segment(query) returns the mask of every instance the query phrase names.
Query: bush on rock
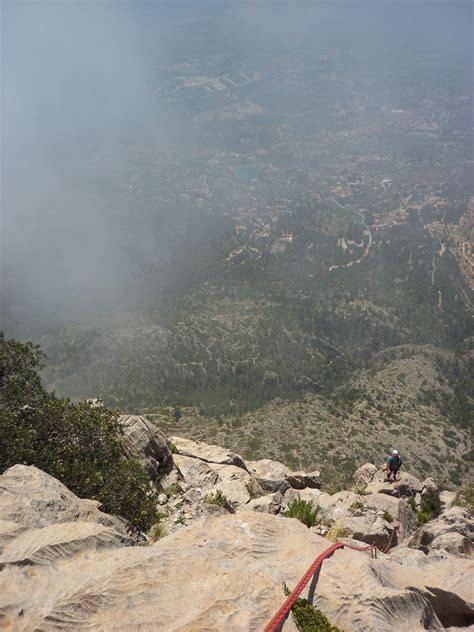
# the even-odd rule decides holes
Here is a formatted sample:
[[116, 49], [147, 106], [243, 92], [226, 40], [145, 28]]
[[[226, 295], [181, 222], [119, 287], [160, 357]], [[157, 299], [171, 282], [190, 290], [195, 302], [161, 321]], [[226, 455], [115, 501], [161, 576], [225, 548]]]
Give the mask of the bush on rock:
[[137, 461], [125, 458], [120, 440], [121, 429], [117, 415], [103, 406], [90, 402], [74, 404], [47, 391], [42, 386], [39, 373], [44, 361], [44, 355], [36, 345], [6, 339], [0, 333], [0, 474], [15, 464], [34, 465], [58, 479], [78, 496], [101, 501], [105, 511], [124, 517], [133, 531], [147, 531], [156, 521], [156, 493], [144, 471]]

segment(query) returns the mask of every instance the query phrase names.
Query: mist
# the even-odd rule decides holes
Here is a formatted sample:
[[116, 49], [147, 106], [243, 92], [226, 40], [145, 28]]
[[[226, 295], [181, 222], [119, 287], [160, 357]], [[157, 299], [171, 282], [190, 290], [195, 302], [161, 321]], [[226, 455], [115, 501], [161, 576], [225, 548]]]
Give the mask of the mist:
[[[445, 82], [454, 73], [455, 81], [447, 86], [457, 97], [470, 96], [470, 4], [447, 2], [249, 3], [230, 0], [226, 2], [101, 2], [6, 2], [2, 3], [1, 282], [3, 328], [22, 337], [35, 337], [63, 325], [109, 313], [155, 309], [170, 297], [220, 273], [221, 246], [238, 221], [234, 212], [244, 194], [231, 169], [277, 144], [280, 150], [273, 163], [294, 176], [309, 166], [290, 146], [331, 129], [344, 133], [352, 124], [336, 122], [314, 103], [317, 73], [335, 73], [340, 66], [352, 75], [357, 90], [364, 93], [367, 107], [402, 109], [411, 100], [410, 91], [422, 82]], [[248, 205], [263, 208], [295, 194], [288, 177], [277, 178], [250, 194]], [[203, 88], [196, 78], [227, 78]], [[324, 104], [338, 99], [337, 89], [324, 95]], [[318, 190], [313, 180], [301, 188]], [[291, 135], [282, 133], [283, 125], [291, 126]], [[185, 88], [182, 77], [195, 78]], [[241, 109], [236, 115], [232, 108], [237, 103]]]

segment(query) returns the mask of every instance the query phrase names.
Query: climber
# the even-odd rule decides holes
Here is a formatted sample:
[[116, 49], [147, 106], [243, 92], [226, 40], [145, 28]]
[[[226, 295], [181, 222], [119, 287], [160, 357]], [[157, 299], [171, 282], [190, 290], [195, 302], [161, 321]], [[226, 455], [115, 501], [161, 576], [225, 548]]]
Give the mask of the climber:
[[[390, 482], [392, 479], [395, 483], [399, 478], [399, 471], [403, 463], [401, 458], [399, 455], [398, 450], [394, 449], [392, 452], [391, 456], [387, 458], [386, 463], [387, 478]], [[391, 478], [393, 474], [393, 479]]]

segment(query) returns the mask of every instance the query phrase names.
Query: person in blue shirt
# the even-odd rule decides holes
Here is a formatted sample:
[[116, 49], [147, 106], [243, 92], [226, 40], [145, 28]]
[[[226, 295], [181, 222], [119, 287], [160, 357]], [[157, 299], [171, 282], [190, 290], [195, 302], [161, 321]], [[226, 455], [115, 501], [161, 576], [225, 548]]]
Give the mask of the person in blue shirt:
[[390, 482], [392, 479], [395, 483], [399, 478], [399, 472], [403, 462], [398, 452], [398, 450], [394, 449], [390, 457], [388, 457], [386, 462], [387, 478]]

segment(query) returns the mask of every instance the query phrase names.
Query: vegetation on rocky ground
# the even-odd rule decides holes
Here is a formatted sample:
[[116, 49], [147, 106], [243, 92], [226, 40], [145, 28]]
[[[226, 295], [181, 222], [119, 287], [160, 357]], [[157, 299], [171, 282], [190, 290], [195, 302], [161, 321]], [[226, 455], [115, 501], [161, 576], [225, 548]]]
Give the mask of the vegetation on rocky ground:
[[156, 520], [156, 492], [151, 488], [149, 479], [138, 462], [124, 457], [120, 437], [121, 431], [117, 415], [103, 406], [86, 401], [76, 405], [44, 389], [38, 374], [45, 357], [37, 346], [6, 339], [0, 334], [0, 472], [16, 464], [33, 465], [57, 478], [78, 496], [101, 501], [104, 511], [123, 517], [134, 531], [147, 531]]
[[336, 522], [331, 527], [328, 532], [325, 536], [328, 540], [334, 543], [338, 542], [342, 538], [347, 538], [352, 536], [352, 532], [347, 528], [340, 524]]
[[152, 528], [150, 531], [150, 540], [153, 544], [159, 540], [167, 535], [168, 535], [167, 529], [166, 528], [161, 522], [157, 522]]
[[469, 481], [459, 489], [457, 493], [453, 504], [457, 506], [463, 507], [467, 509], [471, 514], [474, 514], [474, 481]]
[[393, 517], [391, 513], [387, 510], [384, 510], [383, 517], [384, 520], [390, 523], [394, 522], [393, 521]]
[[[343, 632], [339, 628], [332, 626], [327, 617], [322, 612], [306, 599], [298, 598], [292, 608], [293, 617], [297, 627], [302, 632]], [[285, 594], [287, 597], [292, 593], [285, 584], [284, 589]]]
[[209, 505], [216, 505], [226, 509], [230, 508], [229, 507], [229, 501], [221, 490], [218, 490], [214, 493], [209, 494], [204, 497], [204, 502]]
[[429, 487], [421, 496], [420, 507], [417, 512], [417, 519], [420, 524], [424, 524], [439, 515], [442, 509], [442, 504], [438, 490]]
[[293, 616], [298, 629], [302, 632], [342, 632], [342, 630], [332, 625], [323, 613], [306, 599], [299, 598], [295, 603], [292, 609]]
[[287, 510], [282, 514], [286, 517], [295, 518], [297, 519], [308, 527], [311, 527], [315, 525], [317, 521], [317, 515], [320, 508], [314, 505], [313, 500], [307, 501], [303, 500], [298, 497], [292, 501]]

